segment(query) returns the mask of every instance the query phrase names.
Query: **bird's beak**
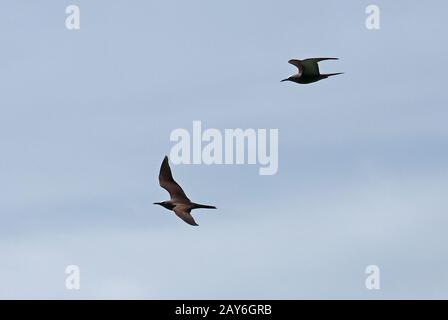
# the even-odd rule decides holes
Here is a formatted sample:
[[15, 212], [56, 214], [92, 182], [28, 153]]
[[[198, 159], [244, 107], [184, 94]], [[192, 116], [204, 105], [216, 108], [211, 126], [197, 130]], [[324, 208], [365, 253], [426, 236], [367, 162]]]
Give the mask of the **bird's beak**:
[[159, 202], [156, 202], [152, 204], [156, 205], [161, 205], [161, 203]]
[[289, 81], [289, 78], [287, 78], [280, 81], [281, 82]]

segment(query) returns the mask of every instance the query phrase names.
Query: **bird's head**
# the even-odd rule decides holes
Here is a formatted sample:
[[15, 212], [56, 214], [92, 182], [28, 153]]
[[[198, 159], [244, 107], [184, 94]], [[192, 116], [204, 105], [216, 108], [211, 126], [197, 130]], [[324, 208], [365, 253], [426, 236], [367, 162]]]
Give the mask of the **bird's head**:
[[176, 206], [170, 201], [165, 201], [161, 202], [156, 202], [152, 204], [163, 206], [161, 207], [163, 207], [169, 210], [171, 210]]

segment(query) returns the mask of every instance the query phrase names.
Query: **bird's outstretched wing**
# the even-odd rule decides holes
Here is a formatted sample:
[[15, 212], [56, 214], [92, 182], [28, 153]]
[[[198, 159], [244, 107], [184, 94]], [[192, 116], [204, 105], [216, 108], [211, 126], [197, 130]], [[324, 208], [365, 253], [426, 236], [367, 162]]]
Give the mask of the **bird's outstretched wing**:
[[159, 183], [161, 187], [168, 191], [172, 200], [181, 200], [185, 201], [190, 202], [190, 201], [181, 187], [177, 183], [173, 178], [171, 170], [169, 164], [167, 155], [165, 157], [160, 168], [159, 179]]
[[302, 61], [300, 61], [302, 60], [292, 59], [287, 62], [297, 67], [298, 69], [298, 74], [301, 75], [302, 75], [302, 74], [304, 70], [302, 63]]
[[173, 210], [177, 216], [187, 223], [193, 226], [198, 226], [194, 219], [191, 215], [190, 213], [191, 211], [191, 206], [187, 205], [181, 205], [183, 204], [179, 205], [176, 205], [173, 209]]
[[321, 61], [330, 60], [339, 60], [339, 58], [308, 58], [310, 59], [306, 59], [301, 62], [304, 62], [309, 61], [315, 63], [317, 63]]
[[290, 60], [289, 63], [294, 65], [299, 68], [299, 73], [300, 75], [311, 76], [316, 76], [320, 75], [320, 71], [319, 69], [318, 62], [326, 60], [338, 60], [338, 58], [308, 58], [310, 59], [298, 60]]

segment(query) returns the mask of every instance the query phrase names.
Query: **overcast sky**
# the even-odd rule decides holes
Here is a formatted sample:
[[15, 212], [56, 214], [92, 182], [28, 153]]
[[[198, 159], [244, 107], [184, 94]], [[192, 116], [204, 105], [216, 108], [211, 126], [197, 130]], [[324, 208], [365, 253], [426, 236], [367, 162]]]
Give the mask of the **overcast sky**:
[[[440, 2], [373, 1], [381, 8], [381, 30], [371, 31], [365, 28], [365, 9], [372, 1], [131, 1], [21, 1], [3, 1], [0, 5], [0, 90], [0, 298], [290, 298], [448, 298], [448, 125], [446, 18], [447, 4]], [[193, 214], [200, 227], [191, 227], [163, 208], [151, 204], [169, 197], [158, 185], [157, 175], [162, 160], [174, 144], [168, 139], [175, 128], [191, 130], [193, 120], [201, 120], [203, 128], [279, 128], [279, 171], [274, 176], [259, 176], [258, 165], [172, 165], [174, 176], [192, 200], [218, 206], [218, 211], [195, 210]], [[320, 56], [340, 57], [339, 61], [322, 61], [321, 71], [346, 73], [305, 87], [280, 81], [295, 72], [288, 59]], [[65, 29], [65, 7], [70, 4], [80, 5], [81, 29], [75, 32]], [[378, 264], [381, 272], [381, 290], [371, 292], [365, 288], [365, 267]], [[77, 264], [81, 271], [81, 290], [70, 291], [65, 288], [65, 266]]]

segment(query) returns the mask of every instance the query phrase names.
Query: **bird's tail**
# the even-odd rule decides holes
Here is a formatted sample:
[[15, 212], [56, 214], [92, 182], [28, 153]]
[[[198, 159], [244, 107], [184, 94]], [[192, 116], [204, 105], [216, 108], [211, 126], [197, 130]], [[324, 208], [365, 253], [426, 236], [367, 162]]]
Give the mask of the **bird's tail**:
[[214, 206], [206, 205], [194, 203], [193, 206], [192, 210], [193, 209], [197, 209], [199, 208], [208, 209], [218, 209]]
[[321, 75], [327, 78], [333, 76], [344, 74], [343, 72], [339, 73], [335, 73], [325, 74]]

